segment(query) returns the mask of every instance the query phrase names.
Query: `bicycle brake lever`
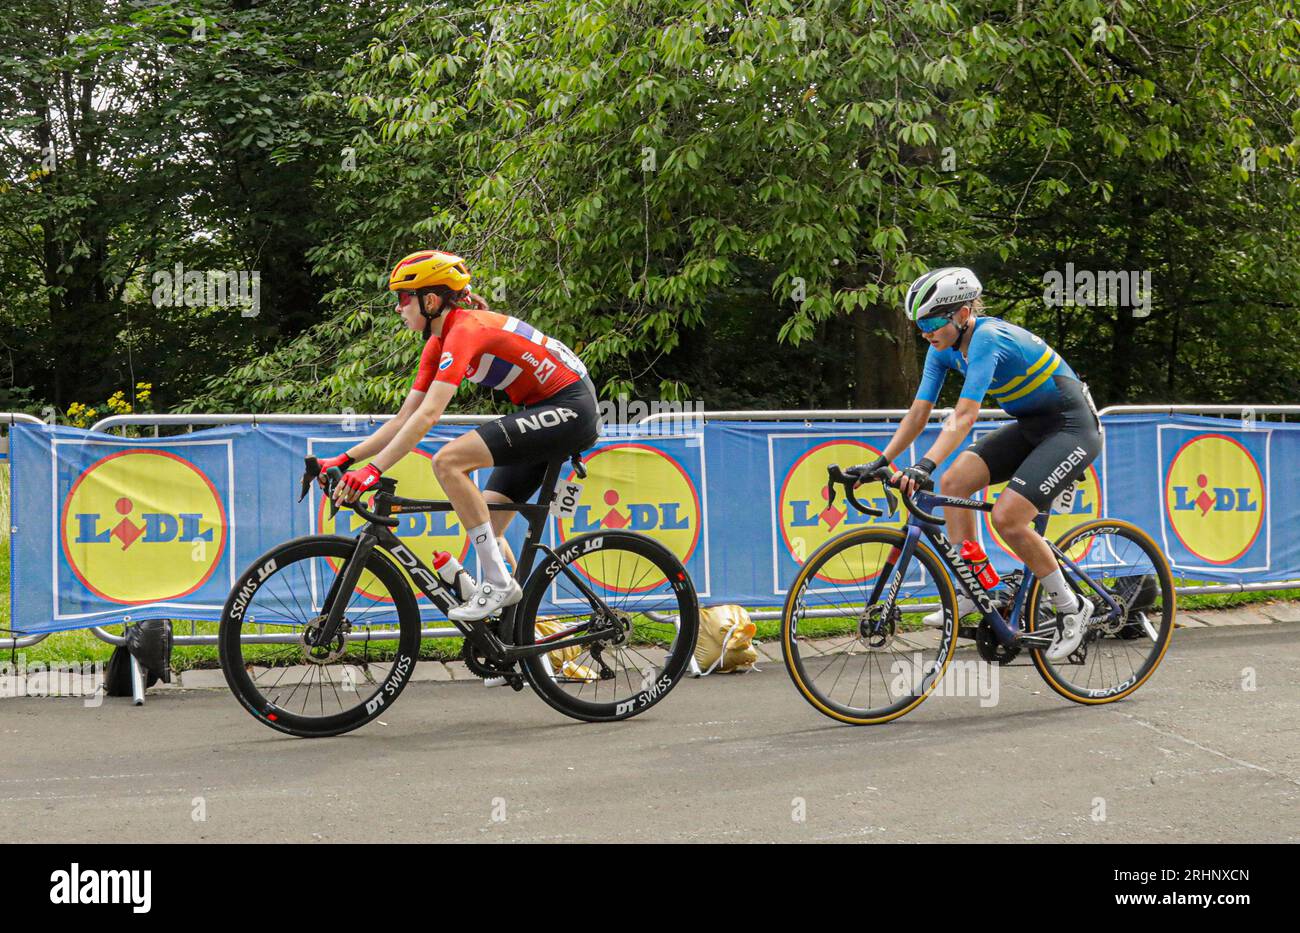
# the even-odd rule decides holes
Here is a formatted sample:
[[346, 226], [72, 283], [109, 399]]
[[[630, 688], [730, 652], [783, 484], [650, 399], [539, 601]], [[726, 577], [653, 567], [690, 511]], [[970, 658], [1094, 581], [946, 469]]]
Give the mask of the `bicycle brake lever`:
[[338, 484], [342, 479], [343, 474], [341, 469], [337, 467], [332, 467], [325, 472], [326, 480], [326, 494], [329, 500], [331, 509], [330, 514], [331, 520], [336, 516], [340, 508], [339, 504], [334, 499], [333, 494]]
[[312, 456], [305, 457], [305, 468], [301, 483], [301, 490], [297, 501], [300, 502], [305, 498], [311, 487], [320, 473], [319, 459]]
[[882, 484], [887, 502], [889, 514], [892, 517], [898, 513], [898, 505], [897, 496], [890, 490], [887, 481]]

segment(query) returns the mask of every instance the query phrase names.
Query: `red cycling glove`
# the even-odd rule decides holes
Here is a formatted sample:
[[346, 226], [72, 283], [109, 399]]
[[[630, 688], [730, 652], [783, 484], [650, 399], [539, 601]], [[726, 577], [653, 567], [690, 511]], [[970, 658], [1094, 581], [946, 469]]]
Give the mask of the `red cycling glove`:
[[318, 460], [320, 472], [318, 479], [323, 488], [327, 481], [326, 472], [330, 469], [336, 467], [346, 471], [355, 463], [354, 459], [345, 453], [334, 457], [322, 458]]
[[372, 463], [360, 469], [346, 472], [340, 484], [340, 490], [346, 490], [350, 492], [354, 492], [357, 496], [347, 496], [351, 499], [364, 493], [374, 487], [381, 478], [382, 471]]

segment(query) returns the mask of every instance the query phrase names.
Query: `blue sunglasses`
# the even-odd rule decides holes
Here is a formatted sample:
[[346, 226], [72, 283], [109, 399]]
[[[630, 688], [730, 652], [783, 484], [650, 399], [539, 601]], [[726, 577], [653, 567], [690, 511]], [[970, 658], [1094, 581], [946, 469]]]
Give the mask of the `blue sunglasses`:
[[931, 333], [941, 328], [951, 322], [953, 316], [952, 312], [943, 314], [935, 315], [922, 318], [916, 321], [917, 326], [922, 333]]

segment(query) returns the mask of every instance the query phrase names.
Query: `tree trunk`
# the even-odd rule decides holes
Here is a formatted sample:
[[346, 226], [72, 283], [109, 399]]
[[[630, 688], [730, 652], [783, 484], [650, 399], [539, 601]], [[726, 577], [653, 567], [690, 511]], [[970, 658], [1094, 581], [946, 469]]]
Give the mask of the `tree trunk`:
[[858, 408], [907, 408], [914, 396], [919, 380], [919, 366], [912, 327], [899, 310], [892, 306], [877, 306], [869, 309], [857, 308], [851, 314], [854, 343], [854, 366], [853, 407]]

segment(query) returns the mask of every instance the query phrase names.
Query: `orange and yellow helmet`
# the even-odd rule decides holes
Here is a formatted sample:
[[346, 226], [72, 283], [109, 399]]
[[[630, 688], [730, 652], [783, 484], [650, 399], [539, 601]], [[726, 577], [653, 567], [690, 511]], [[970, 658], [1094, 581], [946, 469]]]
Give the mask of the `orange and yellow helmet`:
[[435, 250], [424, 250], [406, 256], [395, 267], [389, 277], [388, 290], [393, 291], [418, 291], [422, 289], [443, 286], [456, 293], [470, 285], [471, 275], [463, 259], [453, 254]]

